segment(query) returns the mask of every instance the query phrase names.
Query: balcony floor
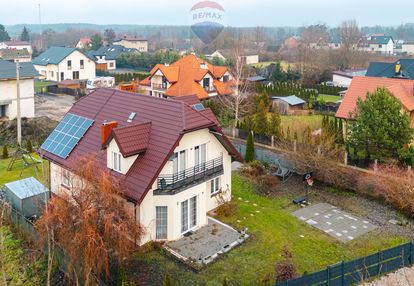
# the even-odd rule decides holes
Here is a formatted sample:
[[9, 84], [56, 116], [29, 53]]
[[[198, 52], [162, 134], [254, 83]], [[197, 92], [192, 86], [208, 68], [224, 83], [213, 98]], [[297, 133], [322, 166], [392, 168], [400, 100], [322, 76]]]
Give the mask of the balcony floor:
[[211, 262], [223, 254], [245, 241], [250, 235], [240, 233], [231, 227], [215, 219], [208, 217], [208, 224], [202, 227], [191, 234], [176, 241], [169, 242], [164, 245], [164, 248], [180, 260], [195, 268], [199, 268]]

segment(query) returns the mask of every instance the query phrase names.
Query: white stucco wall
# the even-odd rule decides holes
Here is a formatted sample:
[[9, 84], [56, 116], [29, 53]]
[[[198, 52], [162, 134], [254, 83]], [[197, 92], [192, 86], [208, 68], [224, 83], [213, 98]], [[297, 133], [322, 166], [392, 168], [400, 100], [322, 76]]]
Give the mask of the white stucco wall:
[[347, 77], [335, 74], [333, 74], [333, 83], [337, 86], [345, 87], [349, 87], [351, 83], [352, 79], [352, 78]]
[[113, 139], [112, 139], [109, 144], [107, 148], [107, 165], [108, 169], [113, 169], [113, 159], [112, 152], [118, 153], [121, 154], [121, 172], [122, 174], [126, 174], [135, 161], [138, 157], [140, 155], [136, 155], [125, 158], [123, 157], [117, 144], [115, 140]]
[[414, 54], [414, 44], [402, 44], [402, 48], [401, 52], [404, 53], [410, 54]]
[[[4, 81], [0, 81], [0, 105], [7, 105], [6, 111], [8, 116], [10, 120], [15, 118], [17, 115], [17, 95], [16, 80], [6, 80]], [[19, 83], [20, 83], [20, 98], [21, 116], [24, 117], [31, 118], [35, 116], [34, 95], [34, 79], [21, 79]]]
[[112, 43], [115, 45], [120, 45], [126, 48], [134, 48], [141, 52], [147, 52], [148, 50], [148, 41], [134, 41], [123, 40]]

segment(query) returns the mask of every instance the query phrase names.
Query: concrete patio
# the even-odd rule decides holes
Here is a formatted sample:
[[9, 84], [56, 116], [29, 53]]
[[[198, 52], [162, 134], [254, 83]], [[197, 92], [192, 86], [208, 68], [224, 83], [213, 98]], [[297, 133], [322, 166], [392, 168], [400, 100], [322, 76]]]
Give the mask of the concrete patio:
[[194, 267], [198, 268], [213, 261], [221, 255], [229, 251], [233, 248], [239, 245], [249, 237], [249, 235], [237, 231], [231, 227], [215, 219], [209, 217], [207, 225], [202, 227], [189, 235], [182, 238], [176, 241], [165, 243], [164, 248], [180, 260]]

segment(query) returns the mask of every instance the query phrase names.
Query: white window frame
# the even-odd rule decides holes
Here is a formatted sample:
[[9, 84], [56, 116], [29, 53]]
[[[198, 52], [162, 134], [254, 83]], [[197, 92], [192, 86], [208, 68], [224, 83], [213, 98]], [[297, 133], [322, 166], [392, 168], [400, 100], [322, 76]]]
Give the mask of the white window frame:
[[70, 179], [70, 172], [68, 170], [64, 169], [62, 169], [62, 173], [61, 182], [62, 185], [69, 188], [71, 187], [70, 184], [71, 186]]
[[[155, 233], [157, 241], [158, 240], [167, 240], [168, 238], [168, 206], [156, 206], [155, 212], [156, 216], [156, 222], [155, 226], [156, 228]], [[158, 218], [157, 213], [158, 215], [158, 211], [163, 212], [162, 214], [166, 215], [166, 218], [162, 218]], [[165, 225], [165, 233], [163, 232], [161, 232], [164, 228]], [[158, 230], [159, 228], [160, 232], [159, 234]], [[161, 221], [164, 220], [165, 219], [165, 221]]]
[[203, 143], [205, 144], [201, 144], [194, 147], [194, 161], [195, 171], [197, 172], [204, 171], [205, 167], [205, 163], [207, 162], [207, 143]]
[[120, 153], [112, 151], [112, 168], [113, 170], [118, 172], [121, 173], [122, 167], [121, 163], [122, 159], [121, 159], [122, 157]]
[[215, 195], [221, 192], [221, 178], [220, 176], [215, 178], [210, 181], [210, 195], [214, 196]]
[[[180, 207], [181, 211], [180, 218], [181, 223], [180, 224], [180, 228], [181, 234], [184, 234], [195, 229], [198, 225], [198, 209], [199, 205], [198, 200], [198, 196], [195, 196], [180, 203]], [[185, 209], [183, 208], [184, 204], [186, 205]], [[184, 216], [184, 212], [185, 210], [185, 214]], [[185, 225], [186, 227], [183, 226]]]

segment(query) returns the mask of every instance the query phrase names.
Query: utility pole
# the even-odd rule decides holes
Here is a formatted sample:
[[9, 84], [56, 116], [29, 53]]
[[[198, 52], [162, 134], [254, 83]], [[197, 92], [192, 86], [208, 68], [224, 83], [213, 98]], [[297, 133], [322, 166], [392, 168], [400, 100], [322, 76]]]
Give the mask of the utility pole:
[[43, 48], [43, 38], [42, 31], [43, 33], [42, 29], [41, 14], [41, 5], [39, 0], [38, 7], [38, 14], [39, 20], [40, 36], [40, 50], [44, 49]]
[[21, 115], [20, 96], [20, 67], [19, 62], [20, 61], [16, 60], [16, 80], [17, 100], [17, 139], [19, 147], [21, 147], [21, 138], [22, 134], [21, 129]]

